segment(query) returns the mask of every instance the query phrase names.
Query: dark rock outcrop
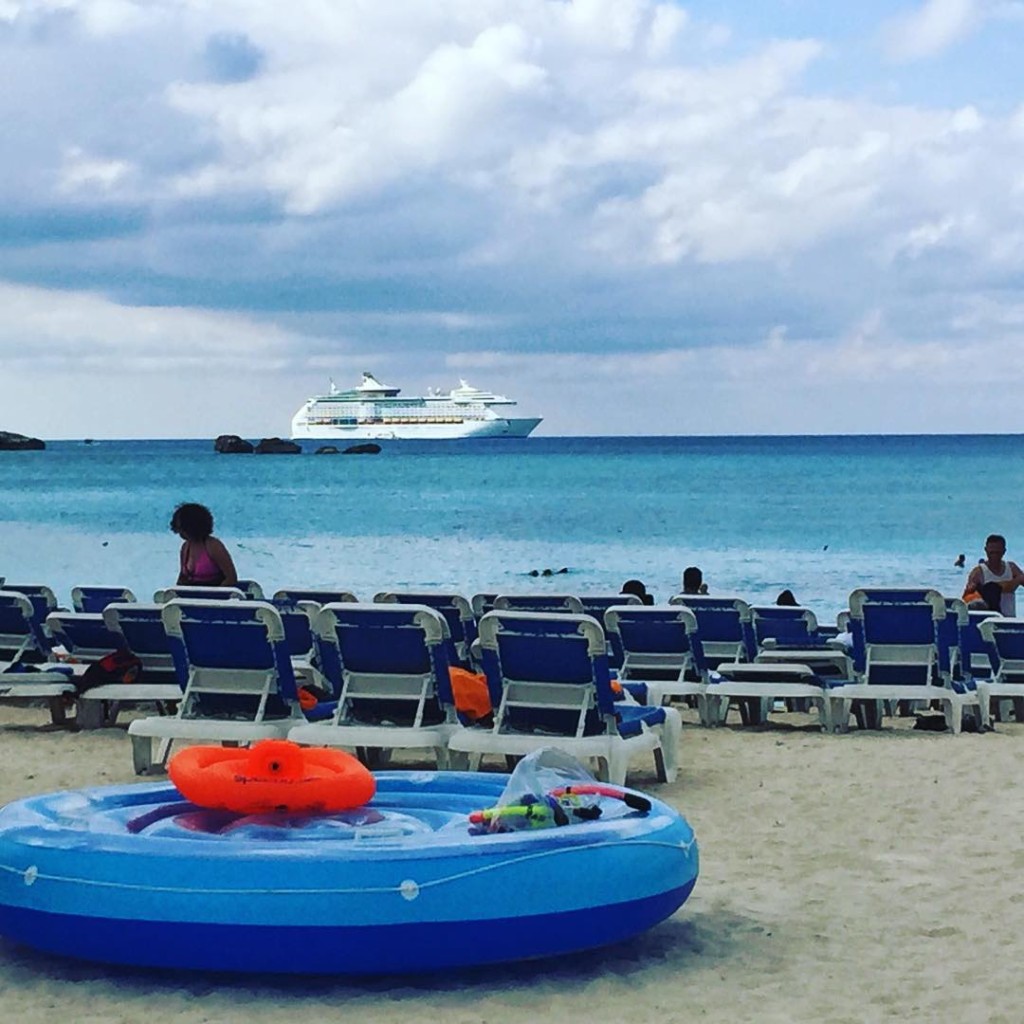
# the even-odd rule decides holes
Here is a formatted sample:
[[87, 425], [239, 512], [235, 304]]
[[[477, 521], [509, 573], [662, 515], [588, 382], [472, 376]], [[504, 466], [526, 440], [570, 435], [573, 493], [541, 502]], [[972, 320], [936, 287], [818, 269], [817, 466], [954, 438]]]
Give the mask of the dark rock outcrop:
[[258, 454], [298, 454], [302, 452], [301, 446], [292, 441], [276, 437], [262, 439], [256, 446], [254, 451]]
[[344, 449], [343, 454], [378, 454], [381, 450], [381, 446], [373, 442], [354, 445]]
[[47, 447], [42, 440], [13, 432], [0, 431], [0, 451], [43, 450]]
[[218, 436], [214, 443], [215, 452], [228, 454], [243, 453], [243, 454], [252, 453], [254, 449], [252, 444], [237, 435], [229, 434]]
[[325, 446], [318, 447], [314, 453], [316, 455], [332, 455], [340, 453], [338, 447], [331, 445], [325, 445]]

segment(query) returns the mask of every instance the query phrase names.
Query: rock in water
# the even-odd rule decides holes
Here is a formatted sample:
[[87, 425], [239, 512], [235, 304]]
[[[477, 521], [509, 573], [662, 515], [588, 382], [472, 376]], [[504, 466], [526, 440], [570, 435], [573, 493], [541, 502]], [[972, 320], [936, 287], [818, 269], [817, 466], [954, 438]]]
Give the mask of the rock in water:
[[218, 436], [214, 443], [215, 452], [228, 454], [241, 453], [252, 453], [254, 449], [252, 444], [237, 435], [228, 434]]
[[339, 454], [339, 449], [335, 446], [329, 445], [318, 447], [314, 453], [316, 455], [328, 455]]
[[301, 447], [293, 441], [281, 439], [280, 437], [263, 438], [256, 446], [255, 451], [258, 454], [297, 454], [302, 452]]
[[354, 445], [344, 449], [343, 454], [375, 454], [380, 453], [381, 449], [380, 445], [371, 442]]
[[47, 447], [42, 440], [17, 433], [12, 432], [0, 431], [0, 451], [43, 450]]

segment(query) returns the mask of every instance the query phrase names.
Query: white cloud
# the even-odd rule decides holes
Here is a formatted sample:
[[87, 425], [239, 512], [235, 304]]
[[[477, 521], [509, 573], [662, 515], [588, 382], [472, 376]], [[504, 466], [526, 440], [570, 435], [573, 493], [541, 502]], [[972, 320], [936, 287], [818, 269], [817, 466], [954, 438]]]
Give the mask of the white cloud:
[[984, 4], [979, 0], [926, 0], [919, 7], [890, 21], [885, 28], [885, 40], [890, 57], [899, 61], [913, 61], [938, 55], [970, 33], [984, 17]]

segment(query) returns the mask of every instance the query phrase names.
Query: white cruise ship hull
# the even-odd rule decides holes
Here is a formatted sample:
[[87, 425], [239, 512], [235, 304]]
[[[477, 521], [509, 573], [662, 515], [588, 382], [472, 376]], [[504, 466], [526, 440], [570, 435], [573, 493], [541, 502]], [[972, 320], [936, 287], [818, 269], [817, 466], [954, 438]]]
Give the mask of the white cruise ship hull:
[[479, 420], [469, 420], [459, 423], [406, 423], [396, 424], [367, 422], [354, 424], [309, 424], [301, 414], [293, 420], [291, 438], [296, 441], [305, 440], [353, 442], [376, 440], [450, 440], [474, 438], [525, 438], [537, 427], [542, 418], [499, 418]]

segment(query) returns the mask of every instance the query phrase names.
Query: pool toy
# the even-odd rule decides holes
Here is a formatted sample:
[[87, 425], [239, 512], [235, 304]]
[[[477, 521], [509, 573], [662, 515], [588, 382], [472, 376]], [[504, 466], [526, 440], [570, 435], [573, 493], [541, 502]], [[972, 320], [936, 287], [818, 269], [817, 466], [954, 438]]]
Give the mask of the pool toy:
[[689, 896], [698, 875], [698, 849], [692, 829], [675, 809], [652, 797], [646, 814], [613, 797], [601, 817], [554, 828], [472, 835], [468, 815], [499, 802], [509, 777], [491, 773], [398, 771], [377, 774], [374, 799], [365, 806], [329, 815], [243, 814], [197, 807], [166, 782], [58, 792], [17, 801], [0, 810], [0, 933], [8, 940], [51, 953], [110, 963], [193, 970], [348, 975], [418, 972], [563, 954], [628, 939], [672, 915]]
[[373, 774], [353, 756], [341, 750], [302, 747], [286, 740], [266, 738], [247, 749], [200, 746], [186, 748], [175, 755], [167, 766], [170, 779], [185, 797], [201, 807], [228, 810], [250, 815], [278, 811], [300, 814], [332, 813], [351, 809], [370, 802], [376, 789]]

